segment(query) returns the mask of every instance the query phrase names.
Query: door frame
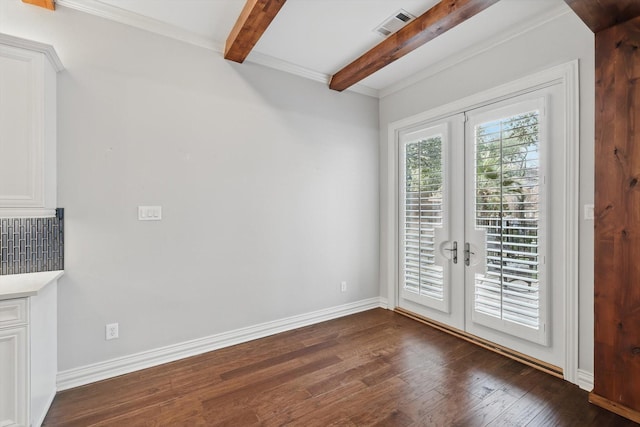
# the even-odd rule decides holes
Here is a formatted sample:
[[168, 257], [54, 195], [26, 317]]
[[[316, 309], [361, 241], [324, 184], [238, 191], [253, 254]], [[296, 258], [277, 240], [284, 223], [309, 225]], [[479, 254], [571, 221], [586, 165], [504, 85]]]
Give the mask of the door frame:
[[385, 225], [388, 245], [382, 259], [386, 266], [386, 277], [380, 277], [387, 285], [387, 305], [389, 309], [397, 309], [399, 300], [398, 291], [399, 264], [398, 241], [399, 216], [397, 207], [399, 202], [398, 138], [400, 130], [425, 122], [432, 121], [497, 102], [555, 84], [562, 85], [565, 101], [565, 111], [564, 148], [567, 161], [564, 176], [566, 185], [564, 189], [565, 197], [564, 216], [561, 220], [564, 226], [562, 248], [568, 259], [561, 274], [565, 287], [565, 295], [564, 324], [566, 329], [564, 346], [565, 352], [563, 371], [565, 380], [577, 384], [578, 380], [578, 343], [579, 331], [578, 308], [579, 212], [579, 95], [578, 59], [511, 82], [388, 124], [387, 168], [386, 181], [381, 184], [386, 186], [388, 196], [384, 214], [388, 219]]

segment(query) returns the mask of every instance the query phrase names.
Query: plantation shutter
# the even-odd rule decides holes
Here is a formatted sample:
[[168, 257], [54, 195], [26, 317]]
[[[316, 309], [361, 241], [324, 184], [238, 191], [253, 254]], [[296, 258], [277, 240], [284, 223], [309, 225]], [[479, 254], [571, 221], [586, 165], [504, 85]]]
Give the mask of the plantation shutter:
[[401, 136], [401, 186], [400, 219], [400, 246], [401, 288], [403, 297], [413, 301], [445, 312], [449, 311], [448, 291], [446, 281], [448, 259], [444, 259], [439, 248], [447, 234], [445, 200], [445, 147], [448, 134], [448, 125], [441, 124], [420, 129]]
[[540, 249], [542, 234], [541, 226], [542, 186], [540, 168], [540, 130], [541, 110], [535, 109], [480, 123], [474, 126], [475, 164], [475, 229], [485, 231], [485, 267], [483, 273], [476, 273], [474, 279], [474, 313], [538, 331], [543, 325], [541, 318], [541, 270], [543, 260]]

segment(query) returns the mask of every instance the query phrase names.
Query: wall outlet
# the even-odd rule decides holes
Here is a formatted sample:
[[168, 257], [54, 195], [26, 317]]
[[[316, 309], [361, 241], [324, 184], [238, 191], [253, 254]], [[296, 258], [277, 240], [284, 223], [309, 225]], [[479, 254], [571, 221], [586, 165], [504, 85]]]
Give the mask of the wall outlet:
[[105, 339], [108, 340], [117, 339], [119, 336], [119, 327], [118, 323], [113, 323], [111, 324], [107, 324], [105, 327]]
[[347, 283], [346, 281], [342, 281], [341, 284], [341, 292], [346, 292], [347, 290]]

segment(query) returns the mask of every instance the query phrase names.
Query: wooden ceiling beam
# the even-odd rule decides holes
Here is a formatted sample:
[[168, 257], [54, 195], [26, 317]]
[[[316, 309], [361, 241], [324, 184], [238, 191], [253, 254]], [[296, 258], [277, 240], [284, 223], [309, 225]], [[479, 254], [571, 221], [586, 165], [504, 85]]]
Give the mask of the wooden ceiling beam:
[[22, 0], [23, 3], [25, 3], [45, 8], [51, 10], [55, 10], [55, 1], [53, 0]]
[[412, 21], [395, 33], [389, 36], [383, 41], [332, 76], [330, 84], [330, 88], [338, 91], [342, 91], [388, 65], [419, 47], [472, 17], [478, 13], [499, 1], [500, 0], [441, 0], [440, 2], [420, 16]]
[[640, 16], [640, 0], [564, 0], [583, 21], [594, 33], [598, 33], [615, 25], [626, 22], [636, 17]]
[[226, 41], [224, 56], [225, 59], [241, 63], [244, 61], [284, 4], [286, 0], [247, 0], [247, 1], [240, 15]]

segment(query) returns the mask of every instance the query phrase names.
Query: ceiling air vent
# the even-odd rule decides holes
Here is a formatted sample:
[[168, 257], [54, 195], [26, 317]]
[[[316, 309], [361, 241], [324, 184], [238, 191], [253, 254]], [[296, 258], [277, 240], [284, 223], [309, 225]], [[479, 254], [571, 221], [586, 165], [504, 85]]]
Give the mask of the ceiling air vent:
[[397, 31], [404, 26], [411, 20], [415, 19], [415, 16], [403, 9], [401, 9], [388, 18], [381, 24], [372, 31], [374, 31], [384, 37], [386, 37], [391, 34]]

